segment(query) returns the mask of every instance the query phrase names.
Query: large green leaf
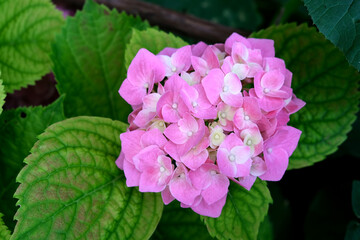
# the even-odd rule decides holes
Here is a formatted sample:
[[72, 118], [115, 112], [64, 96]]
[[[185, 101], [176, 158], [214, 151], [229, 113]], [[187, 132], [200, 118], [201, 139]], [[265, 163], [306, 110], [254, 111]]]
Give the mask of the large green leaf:
[[111, 11], [103, 5], [98, 5], [92, 0], [88, 0], [85, 5], [82, 11], [77, 13], [74, 19], [69, 17], [61, 34], [56, 37], [53, 47], [52, 59], [54, 64], [54, 72], [58, 83], [57, 87], [60, 93], [66, 93], [67, 97], [64, 102], [65, 110], [65, 115], [68, 117], [83, 115], [108, 117], [114, 119], [126, 121], [131, 108], [120, 96], [118, 91], [122, 82], [126, 76], [126, 71], [124, 63], [125, 46], [130, 40], [132, 28], [144, 29], [149, 25], [141, 21], [140, 18], [136, 18], [129, 16], [124, 13], [119, 14], [115, 9]]
[[[5, 96], [4, 88], [2, 84], [2, 79], [0, 79], [0, 114], [2, 113], [3, 109], [4, 108], [2, 108], [4, 104], [4, 100], [6, 95]], [[0, 73], [0, 78], [1, 76], [1, 71]]]
[[306, 102], [306, 106], [301, 110], [290, 117], [291, 120], [289, 124], [303, 131], [298, 146], [290, 160], [289, 169], [305, 167], [311, 165], [324, 159], [328, 155], [336, 151], [339, 145], [346, 139], [346, 135], [351, 129], [351, 125], [355, 120], [358, 109], [359, 99], [358, 84], [360, 76], [355, 69], [349, 66], [342, 53], [313, 28], [303, 25], [288, 24], [268, 28], [252, 35], [253, 37], [275, 39], [276, 56], [284, 59], [288, 68], [293, 74], [292, 86], [295, 94]]
[[119, 134], [126, 131], [127, 125], [121, 122], [99, 117], [77, 117], [60, 122], [49, 127], [43, 134], [39, 136], [39, 140], [31, 150], [32, 154], [24, 160], [28, 164], [19, 174], [17, 180], [21, 183], [15, 195], [19, 200], [20, 207], [15, 217], [18, 221], [12, 239], [38, 239], [127, 239], [146, 239], [150, 237], [159, 221], [162, 213], [163, 205], [160, 195], [153, 193], [141, 193], [135, 188], [128, 188], [125, 183], [125, 177], [115, 164], [121, 148]]
[[152, 28], [148, 28], [148, 29], [141, 31], [134, 29], [131, 39], [129, 43], [126, 47], [125, 58], [125, 64], [127, 69], [133, 59], [140, 48], [145, 48], [156, 55], [158, 53], [166, 47], [179, 48], [188, 44], [180, 38], [175, 36], [169, 32], [169, 34], [159, 30]]
[[348, 224], [346, 234], [345, 236], [345, 240], [355, 240], [360, 239], [360, 223], [353, 221], [352, 221]]
[[22, 87], [32, 84], [42, 76], [50, 71], [51, 63], [49, 56], [51, 48], [51, 43], [56, 33], [60, 31], [63, 21], [62, 13], [56, 10], [53, 4], [48, 0], [0, 0], [0, 69], [4, 77], [5, 92], [11, 92]]
[[235, 183], [231, 183], [226, 203], [219, 218], [203, 217], [205, 223], [211, 236], [221, 239], [228, 239], [256, 240], [258, 234], [260, 225], [267, 213], [269, 205], [272, 201], [270, 193], [265, 182], [261, 181], [258, 179], [249, 192], [247, 190]]
[[180, 203], [178, 201], [174, 201], [169, 205], [164, 207], [164, 209], [161, 220], [155, 232], [152, 237], [152, 239], [157, 240], [183, 240], [187, 239], [206, 240], [212, 239], [209, 234], [205, 226], [200, 219], [200, 216], [188, 208], [186, 209], [180, 207]]
[[304, 0], [304, 2], [314, 23], [325, 36], [328, 39], [344, 52], [349, 62], [359, 70], [360, 70], [360, 0], [324, 0], [320, 1], [316, 0]]
[[18, 185], [15, 180], [19, 172], [24, 165], [23, 161], [30, 153], [31, 148], [37, 140], [37, 136], [43, 132], [47, 127], [54, 123], [65, 119], [63, 111], [63, 97], [60, 97], [59, 99], [50, 105], [45, 107], [23, 107], [13, 110], [4, 111], [0, 118], [0, 191], [0, 212], [5, 213], [4, 220], [5, 222], [12, 231], [15, 225], [13, 218], [16, 212], [16, 201], [13, 197], [14, 194]]
[[11, 234], [7, 227], [4, 223], [2, 219], [2, 213], [0, 213], [0, 239], [3, 240], [9, 240], [11, 235]]

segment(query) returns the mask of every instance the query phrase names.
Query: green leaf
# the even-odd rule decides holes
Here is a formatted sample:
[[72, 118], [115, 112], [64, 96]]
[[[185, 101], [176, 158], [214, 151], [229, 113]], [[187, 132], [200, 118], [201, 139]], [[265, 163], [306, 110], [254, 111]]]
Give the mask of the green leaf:
[[239, 239], [248, 240], [257, 239], [260, 225], [267, 213], [269, 207], [269, 203], [272, 203], [271, 195], [264, 181], [257, 180], [249, 192], [247, 190], [235, 183], [231, 183], [226, 203], [219, 218], [202, 217], [205, 223], [211, 236], [221, 239]]
[[353, 180], [352, 191], [352, 207], [355, 214], [359, 219], [360, 217], [360, 181], [356, 180], [354, 182]]
[[[2, 84], [2, 79], [0, 79], [0, 116], [3, 110], [3, 108], [2, 108], [4, 104], [4, 100], [6, 95], [4, 91], [4, 86]], [[0, 73], [0, 78], [1, 76], [1, 71]]]
[[43, 134], [39, 136], [39, 140], [32, 149], [32, 154], [24, 160], [28, 165], [18, 174], [17, 181], [21, 183], [15, 195], [19, 199], [18, 203], [20, 207], [15, 217], [18, 221], [14, 232], [13, 239], [45, 239], [148, 239], [156, 228], [161, 216], [163, 205], [160, 195], [153, 193], [140, 193], [137, 188], [128, 188], [125, 183], [125, 177], [115, 164], [121, 148], [119, 136], [129, 126], [121, 122], [99, 117], [77, 117], [60, 122], [49, 127]]
[[11, 234], [7, 227], [4, 223], [2, 219], [3, 214], [1, 212], [0, 215], [0, 239], [3, 240], [9, 240], [11, 236]]
[[61, 34], [56, 37], [53, 47], [52, 59], [54, 64], [54, 72], [58, 83], [57, 87], [59, 92], [68, 94], [64, 102], [65, 110], [65, 115], [68, 117], [83, 115], [108, 117], [114, 119], [126, 121], [131, 108], [120, 96], [118, 91], [122, 82], [126, 76], [126, 71], [124, 63], [125, 46], [130, 40], [132, 28], [144, 29], [149, 26], [138, 18], [130, 17], [124, 13], [119, 14], [115, 9], [111, 11], [103, 5], [96, 4], [93, 0], [86, 1], [83, 11], [77, 13], [74, 19], [69, 17]]
[[360, 239], [360, 223], [353, 221], [352, 221], [348, 224], [346, 234], [345, 236], [345, 240], [355, 240]]
[[125, 58], [125, 64], [127, 69], [128, 67], [140, 48], [145, 48], [156, 55], [158, 53], [166, 47], [179, 48], [183, 46], [188, 45], [185, 41], [178, 37], [177, 37], [170, 33], [169, 34], [159, 30], [152, 28], [148, 28], [148, 29], [141, 31], [134, 29], [131, 39], [129, 43], [126, 47]]
[[273, 227], [271, 222], [268, 216], [269, 215], [267, 215], [262, 223], [260, 224], [259, 231], [257, 238], [259, 240], [273, 240], [274, 238]]
[[59, 32], [64, 21], [61, 12], [56, 10], [53, 4], [48, 0], [0, 0], [0, 71], [3, 71], [5, 91], [9, 93], [33, 83], [41, 78], [46, 73], [50, 72], [51, 64], [49, 56], [51, 49], [51, 42], [53, 41], [55, 34]]
[[353, 68], [349, 66], [342, 53], [313, 28], [303, 25], [288, 24], [286, 25], [274, 26], [254, 34], [251, 37], [275, 39], [276, 56], [284, 59], [288, 68], [293, 74], [292, 85], [295, 95], [306, 102], [306, 106], [298, 112], [290, 117], [290, 125], [302, 130], [302, 134], [297, 148], [290, 159], [289, 165], [289, 169], [299, 168], [311, 165], [325, 159], [326, 156], [336, 151], [339, 145], [345, 141], [347, 133], [351, 130], [351, 125], [355, 120], [358, 109], [359, 99], [358, 84], [360, 76]]
[[176, 240], [192, 239], [201, 240], [207, 240], [212, 239], [209, 234], [204, 224], [200, 221], [200, 216], [188, 208], [181, 208], [179, 202], [175, 201], [168, 205], [164, 207], [162, 217], [156, 230], [151, 239], [162, 240], [169, 240], [167, 239]]
[[30, 153], [31, 148], [37, 140], [37, 136], [43, 132], [47, 127], [54, 123], [65, 119], [63, 111], [63, 102], [64, 98], [60, 97], [59, 99], [50, 105], [45, 107], [24, 107], [13, 110], [4, 111], [0, 118], [0, 191], [0, 212], [5, 213], [4, 220], [10, 230], [13, 230], [15, 225], [13, 218], [16, 212], [16, 201], [13, 197], [14, 194], [18, 185], [15, 180], [19, 172], [23, 166], [23, 161]]
[[333, 0], [325, 0], [321, 1], [313, 0], [304, 0], [305, 5], [308, 9], [309, 13], [312, 18], [314, 23], [325, 36], [329, 40], [344, 52], [349, 62], [359, 70], [360, 70], [360, 0], [343, 0], [339, 1]]

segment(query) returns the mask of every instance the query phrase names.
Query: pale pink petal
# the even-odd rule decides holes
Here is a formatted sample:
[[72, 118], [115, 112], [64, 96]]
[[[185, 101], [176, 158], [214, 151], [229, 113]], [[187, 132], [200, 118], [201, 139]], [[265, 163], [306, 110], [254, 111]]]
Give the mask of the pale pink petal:
[[249, 191], [250, 191], [251, 188], [255, 182], [257, 177], [255, 176], [250, 175], [245, 177], [239, 178], [238, 180], [234, 179], [230, 179], [232, 180]]
[[177, 49], [175, 48], [167, 47], [165, 48], [158, 53], [158, 55], [165, 55], [170, 57], [171, 55], [177, 51]]
[[243, 80], [248, 77], [248, 75], [250, 71], [250, 67], [246, 64], [237, 63], [232, 66], [231, 71], [232, 72], [238, 76], [239, 80]]
[[243, 99], [242, 94], [241, 92], [236, 94], [226, 93], [222, 92], [220, 95], [222, 100], [228, 105], [234, 107], [241, 107], [243, 103]]
[[265, 162], [262, 158], [258, 157], [254, 157], [253, 159], [252, 157], [252, 163], [251, 170], [250, 172], [252, 176], [259, 176], [265, 173], [267, 169], [266, 166]]
[[122, 170], [123, 170], [123, 166], [125, 158], [125, 156], [123, 152], [121, 150], [120, 154], [115, 163], [116, 163], [117, 167]]
[[284, 126], [278, 128], [273, 136], [267, 140], [264, 144], [265, 148], [265, 150], [271, 148], [281, 148], [285, 150], [287, 152], [288, 156], [291, 156], [293, 152], [296, 148], [299, 140], [300, 139], [301, 131], [293, 127], [289, 126]]
[[268, 72], [267, 72], [262, 76], [261, 81], [261, 87], [265, 90], [262, 90], [266, 93], [265, 89], [272, 90], [278, 90], [283, 86], [285, 78], [283, 74], [278, 70], [273, 70]]
[[192, 52], [193, 56], [197, 56], [198, 57], [202, 56], [203, 52], [204, 52], [208, 45], [201, 41], [200, 42], [196, 43], [198, 44], [192, 45]]
[[212, 46], [208, 46], [210, 47], [206, 48], [202, 56], [202, 57], [207, 63], [207, 65], [209, 69], [218, 68], [220, 67], [219, 60], [215, 53], [214, 52]]
[[209, 68], [207, 62], [203, 59], [199, 57], [193, 56], [191, 58], [191, 62], [193, 67], [195, 71], [196, 72], [200, 74], [202, 76], [206, 76], [208, 74], [209, 70]]
[[235, 177], [236, 175], [237, 169], [235, 161], [230, 161], [229, 158], [229, 152], [224, 148], [219, 148], [217, 152], [217, 162], [220, 172], [225, 175], [229, 177]]
[[243, 44], [239, 42], [236, 42], [232, 47], [232, 49], [231, 56], [235, 64], [236, 63], [247, 63], [247, 61], [249, 57], [249, 51], [247, 47]]
[[265, 58], [264, 59], [264, 70], [267, 72], [277, 69], [280, 70], [284, 75], [286, 74], [285, 70], [286, 71], [285, 61], [282, 59], [274, 57], [267, 57]]

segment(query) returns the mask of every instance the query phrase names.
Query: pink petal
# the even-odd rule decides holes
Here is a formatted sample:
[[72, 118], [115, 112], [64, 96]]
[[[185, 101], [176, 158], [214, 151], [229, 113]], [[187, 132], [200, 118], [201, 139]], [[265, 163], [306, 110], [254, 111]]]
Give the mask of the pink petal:
[[[129, 82], [136, 86], [141, 87], [146, 83], [148, 83], [150, 87], [155, 83], [162, 81], [165, 76], [165, 68], [162, 62], [152, 53], [145, 49], [140, 49], [134, 58], [130, 65], [128, 69], [127, 75]], [[151, 87], [150, 91], [153, 88]]]
[[200, 195], [200, 190], [194, 188], [192, 185], [190, 180], [186, 169], [183, 165], [179, 164], [175, 171], [174, 177], [172, 179], [169, 184], [169, 188], [172, 195], [173, 196], [179, 201], [187, 205], [192, 205], [196, 197]]
[[249, 38], [246, 40], [248, 40], [252, 47], [252, 49], [260, 49], [263, 57], [273, 57], [275, 56], [274, 41], [270, 39], [263, 39]]
[[278, 90], [283, 86], [285, 78], [283, 74], [278, 70], [273, 70], [264, 74], [261, 79], [261, 85], [263, 89], [268, 88], [266, 89], [273, 90]]
[[176, 68], [176, 73], [180, 73], [182, 71], [186, 71], [190, 68], [191, 62], [191, 56], [192, 54], [191, 50], [191, 46], [187, 45], [179, 49], [172, 55], [171, 60], [172, 58], [172, 63]]
[[225, 42], [225, 51], [229, 54], [231, 54], [233, 46], [235, 42], [239, 42], [243, 44], [248, 48], [251, 48], [251, 45], [248, 40], [244, 37], [236, 33], [234, 33], [230, 35]]
[[165, 48], [158, 53], [158, 55], [165, 55], [170, 57], [171, 55], [177, 51], [177, 49], [175, 48], [167, 47]]
[[208, 74], [209, 70], [209, 68], [207, 62], [203, 59], [199, 57], [192, 56], [191, 58], [191, 62], [193, 67], [195, 71], [195, 72], [199, 73], [202, 76], [206, 76]]
[[219, 96], [222, 89], [224, 79], [224, 75], [222, 71], [219, 69], [214, 69], [209, 72], [209, 73], [202, 81], [202, 85], [204, 88], [207, 97], [211, 104], [217, 104], [219, 101]]
[[229, 153], [225, 148], [219, 148], [217, 152], [217, 162], [220, 172], [225, 175], [229, 177], [234, 177], [236, 176], [237, 168], [235, 162], [232, 162], [228, 159]]
[[172, 196], [168, 186], [166, 186], [166, 187], [161, 193], [162, 198], [165, 205], [167, 205], [172, 202], [175, 198]]
[[258, 177], [262, 179], [262, 180], [271, 181], [279, 181], [282, 177], [287, 169], [289, 158], [287, 153], [284, 149], [280, 148], [273, 148], [271, 152], [267, 150], [264, 151], [264, 156], [267, 169], [267, 171], [262, 175]]
[[165, 129], [164, 134], [166, 137], [174, 143], [177, 144], [184, 144], [188, 139], [188, 137], [186, 133], [182, 132], [177, 124], [171, 124]]
[[123, 165], [124, 169], [124, 173], [126, 178], [126, 185], [129, 187], [139, 186], [140, 176], [141, 173], [137, 170], [133, 164], [126, 160], [125, 160]]
[[285, 150], [290, 157], [296, 148], [299, 140], [300, 139], [301, 131], [297, 129], [290, 126], [282, 126], [284, 127], [279, 127], [273, 136], [267, 140], [264, 144], [265, 148], [265, 150], [269, 148], [281, 148]]
[[125, 79], [122, 84], [119, 90], [119, 93], [122, 98], [131, 105], [137, 105], [142, 103], [142, 99], [146, 94], [147, 90], [148, 89], [142, 86], [141, 87], [133, 85], [128, 79]]
[[236, 94], [228, 93], [223, 93], [223, 91], [220, 95], [222, 100], [228, 105], [234, 107], [241, 107], [243, 103], [243, 99], [242, 94], [241, 92]]
[[192, 45], [192, 52], [193, 56], [197, 56], [198, 57], [202, 56], [203, 52], [204, 52], [208, 45], [201, 41], [200, 42], [196, 43], [198, 44]]
[[223, 198], [216, 202], [210, 205], [206, 203], [207, 202], [203, 199], [199, 204], [195, 206], [191, 206], [192, 210], [197, 213], [201, 215], [210, 217], [215, 218], [219, 217], [221, 214], [221, 212], [226, 202], [226, 196], [223, 197]]
[[228, 192], [228, 188], [230, 183], [228, 178], [224, 175], [220, 174], [214, 174], [216, 175], [212, 177], [212, 182], [209, 187], [203, 190], [201, 194], [204, 199], [209, 205], [214, 203], [218, 201], [222, 198], [226, 196]]
[[265, 162], [262, 158], [258, 157], [254, 157], [253, 159], [252, 157], [252, 162], [251, 171], [250, 171], [252, 176], [258, 176], [263, 175], [266, 171], [267, 170]]
[[251, 176], [248, 176], [244, 177], [238, 179], [240, 180], [232, 179], [232, 180], [243, 187], [249, 191], [250, 191], [251, 188], [255, 182], [257, 177], [255, 176], [253, 176], [249, 175]]
[[124, 153], [125, 157], [128, 161], [133, 161], [132, 158], [142, 150], [142, 145], [141, 147], [140, 142], [141, 136], [146, 132], [142, 130], [135, 130], [133, 131], [127, 132], [120, 134], [120, 136], [122, 151]]
[[220, 66], [218, 58], [212, 49], [212, 46], [208, 46], [210, 47], [206, 48], [202, 56], [202, 57], [206, 62], [209, 69], [217, 68], [221, 67]]
[[156, 128], [155, 128], [145, 132], [141, 137], [141, 143], [144, 147], [152, 145], [156, 145], [161, 149], [164, 147], [167, 142], [166, 138], [164, 136], [160, 130]]
[[243, 44], [239, 42], [235, 42], [232, 48], [231, 56], [235, 64], [236, 63], [247, 63], [247, 60], [249, 56], [249, 51], [247, 47]]
[[117, 167], [122, 170], [123, 170], [123, 166], [125, 158], [125, 156], [123, 152], [121, 150], [120, 154], [115, 163], [116, 163]]

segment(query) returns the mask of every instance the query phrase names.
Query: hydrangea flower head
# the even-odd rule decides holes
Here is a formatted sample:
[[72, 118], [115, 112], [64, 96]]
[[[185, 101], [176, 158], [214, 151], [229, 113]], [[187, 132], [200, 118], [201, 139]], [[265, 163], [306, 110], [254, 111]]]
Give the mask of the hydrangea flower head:
[[268, 181], [279, 181], [287, 169], [289, 158], [297, 146], [302, 131], [287, 125], [290, 116], [306, 104], [295, 96], [291, 88], [292, 73], [287, 69], [283, 60], [275, 57], [274, 42], [268, 39], [247, 39], [235, 33], [222, 44], [208, 45], [202, 42], [195, 45], [182, 47], [178, 49], [166, 48], [156, 55], [145, 49], [140, 49], [128, 69], [127, 77], [120, 87], [119, 94], [132, 106], [133, 110], [128, 119], [130, 126], [127, 132], [120, 134], [122, 150], [116, 163], [118, 167], [124, 170], [127, 186], [131, 187], [138, 186], [140, 192], [161, 192], [164, 203], [168, 204], [175, 199], [185, 208], [190, 208], [198, 214], [211, 217], [219, 217], [226, 200], [230, 181], [235, 182], [249, 191], [257, 178]]

